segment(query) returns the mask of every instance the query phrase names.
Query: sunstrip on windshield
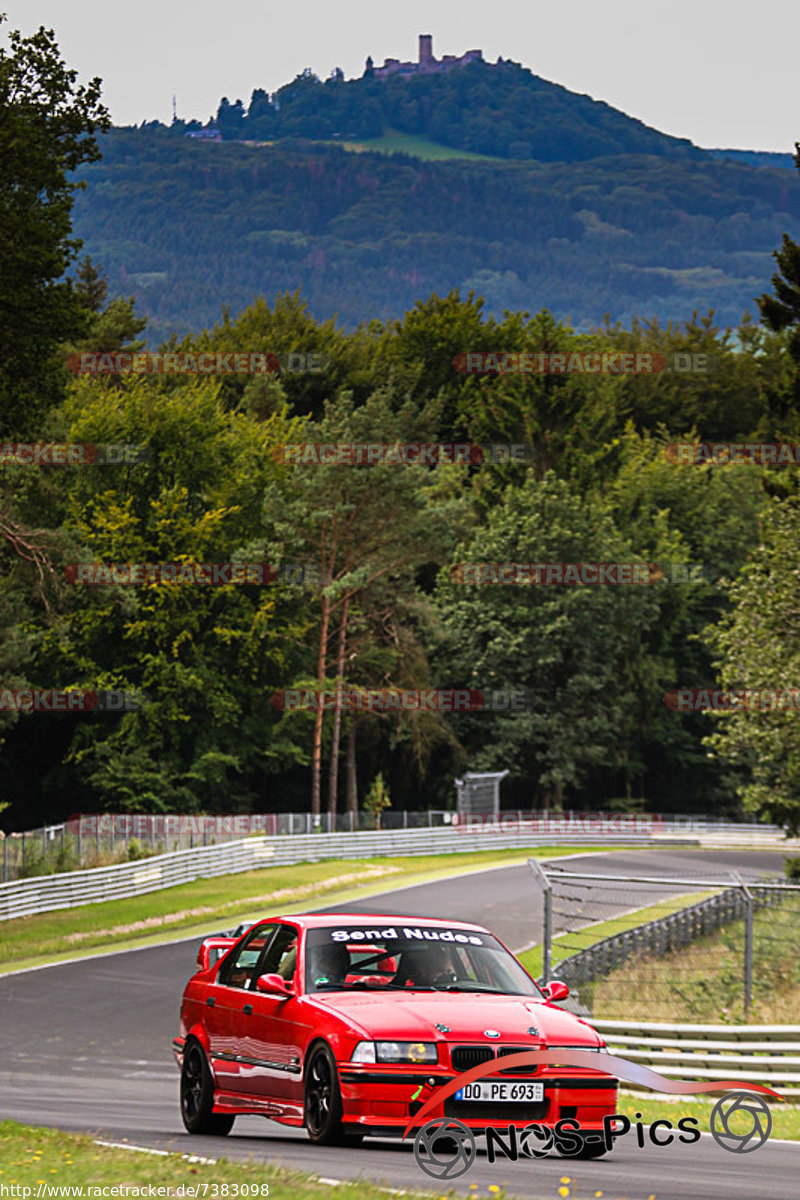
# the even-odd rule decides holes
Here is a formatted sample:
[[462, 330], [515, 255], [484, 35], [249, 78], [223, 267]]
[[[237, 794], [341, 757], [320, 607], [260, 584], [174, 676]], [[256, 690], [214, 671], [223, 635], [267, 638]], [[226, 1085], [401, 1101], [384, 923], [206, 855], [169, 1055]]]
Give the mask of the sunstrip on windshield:
[[363, 927], [349, 930], [343, 929], [326, 929], [332, 941], [345, 943], [362, 940], [368, 941], [391, 940], [440, 942], [465, 944], [482, 946], [488, 944], [485, 939], [475, 932], [466, 932], [462, 930], [432, 929], [421, 926], [407, 926], [401, 928], [399, 933], [395, 927], [385, 927], [373, 928]]

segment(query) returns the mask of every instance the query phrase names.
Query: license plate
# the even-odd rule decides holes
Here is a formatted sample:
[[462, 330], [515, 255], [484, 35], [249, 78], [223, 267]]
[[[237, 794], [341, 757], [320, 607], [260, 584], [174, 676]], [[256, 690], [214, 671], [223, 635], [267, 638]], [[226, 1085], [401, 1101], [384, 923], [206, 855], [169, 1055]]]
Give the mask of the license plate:
[[511, 1101], [524, 1102], [534, 1102], [543, 1100], [543, 1083], [501, 1081], [495, 1082], [484, 1081], [467, 1084], [456, 1092], [454, 1098], [460, 1101], [507, 1102]]

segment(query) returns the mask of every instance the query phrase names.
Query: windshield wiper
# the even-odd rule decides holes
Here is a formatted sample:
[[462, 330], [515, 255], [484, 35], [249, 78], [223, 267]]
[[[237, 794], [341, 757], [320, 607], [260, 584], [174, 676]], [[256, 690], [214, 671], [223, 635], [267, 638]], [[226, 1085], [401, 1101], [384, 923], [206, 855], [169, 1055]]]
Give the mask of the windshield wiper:
[[460, 981], [437, 988], [438, 991], [453, 991], [457, 992], [468, 991], [472, 991], [504, 995], [508, 994], [504, 989], [494, 988], [490, 986], [482, 984], [476, 981]]
[[382, 991], [389, 990], [399, 990], [407, 992], [422, 991], [433, 991], [440, 990], [431, 985], [410, 985], [390, 983], [378, 989]]

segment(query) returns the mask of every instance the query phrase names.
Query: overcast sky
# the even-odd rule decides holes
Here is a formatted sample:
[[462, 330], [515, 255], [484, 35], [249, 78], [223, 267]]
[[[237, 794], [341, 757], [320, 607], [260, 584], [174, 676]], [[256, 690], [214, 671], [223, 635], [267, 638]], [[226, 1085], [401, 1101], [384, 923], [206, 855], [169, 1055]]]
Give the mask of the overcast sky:
[[491, 62], [501, 55], [521, 63], [538, 75], [606, 102], [667, 133], [690, 138], [700, 146], [792, 151], [800, 135], [800, 74], [797, 63], [800, 5], [794, 0], [673, 0], [668, 4], [645, 0], [575, 0], [559, 6], [522, 0], [406, 0], [396, 5], [383, 0], [237, 0], [69, 0], [0, 0], [12, 26], [30, 34], [41, 24], [55, 29], [64, 58], [84, 80], [98, 74], [104, 81], [104, 97], [116, 124], [131, 124], [156, 118], [169, 122], [176, 94], [179, 117], [207, 120], [223, 95], [247, 102], [255, 86], [272, 92], [307, 66], [324, 78], [338, 65], [348, 78], [360, 75], [368, 53], [380, 64], [386, 56], [417, 59], [417, 34], [432, 33], [436, 57], [479, 47]]

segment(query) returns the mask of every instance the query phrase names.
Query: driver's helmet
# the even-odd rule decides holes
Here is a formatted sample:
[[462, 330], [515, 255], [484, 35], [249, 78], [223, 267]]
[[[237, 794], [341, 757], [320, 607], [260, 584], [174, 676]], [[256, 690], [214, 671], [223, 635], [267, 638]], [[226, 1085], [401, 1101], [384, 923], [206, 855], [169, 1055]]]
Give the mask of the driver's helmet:
[[455, 969], [450, 949], [442, 945], [431, 945], [423, 948], [413, 947], [404, 953], [402, 963], [402, 975], [405, 981], [421, 986], [432, 986], [441, 975], [454, 976]]
[[338, 943], [330, 943], [312, 947], [309, 953], [309, 966], [310, 978], [313, 985], [324, 983], [342, 983], [350, 968], [350, 956], [345, 945]]

